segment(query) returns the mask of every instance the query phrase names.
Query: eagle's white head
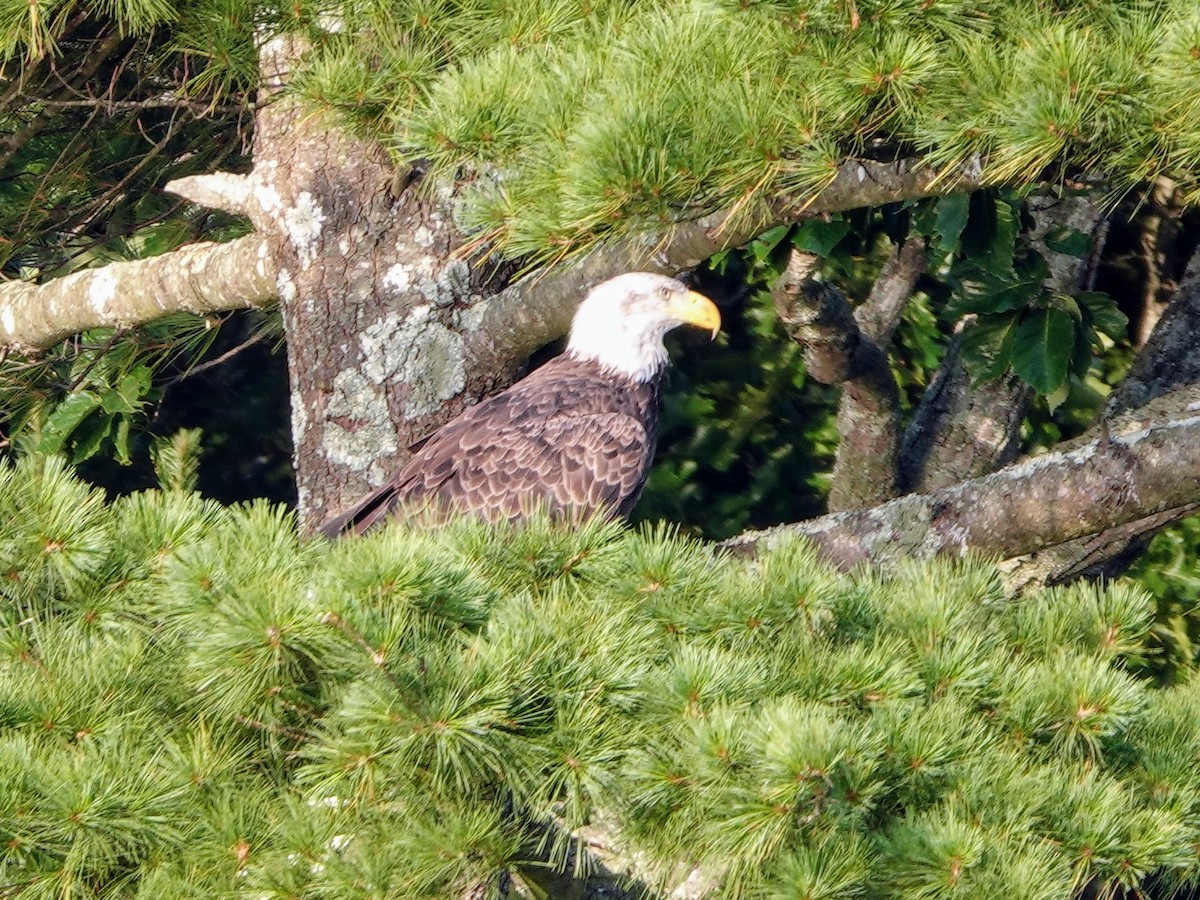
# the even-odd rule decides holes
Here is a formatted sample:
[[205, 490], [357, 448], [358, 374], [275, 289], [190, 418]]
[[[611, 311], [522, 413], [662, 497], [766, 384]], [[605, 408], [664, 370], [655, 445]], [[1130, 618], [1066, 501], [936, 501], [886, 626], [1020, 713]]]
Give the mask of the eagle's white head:
[[663, 339], [667, 332], [683, 324], [690, 324], [712, 331], [714, 338], [720, 326], [720, 315], [715, 305], [706, 297], [690, 290], [678, 280], [657, 274], [639, 272], [623, 274], [603, 282], [592, 289], [579, 306], [574, 318], [566, 351], [577, 358], [595, 360], [606, 369], [640, 382], [651, 380], [666, 366], [668, 359]]

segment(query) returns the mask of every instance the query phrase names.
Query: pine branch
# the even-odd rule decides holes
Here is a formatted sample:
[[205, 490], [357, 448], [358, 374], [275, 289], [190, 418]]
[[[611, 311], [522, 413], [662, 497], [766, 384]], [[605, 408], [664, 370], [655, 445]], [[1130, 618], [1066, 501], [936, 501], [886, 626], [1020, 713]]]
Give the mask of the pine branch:
[[254, 234], [224, 244], [199, 243], [150, 259], [110, 264], [103, 268], [83, 270], [41, 285], [13, 281], [0, 287], [0, 344], [31, 350], [43, 349], [70, 335], [92, 328], [139, 325], [172, 312], [185, 311], [200, 314], [269, 304], [277, 297], [273, 274], [262, 240]]
[[726, 210], [698, 219], [604, 245], [580, 257], [573, 264], [538, 271], [493, 297], [484, 314], [484, 321], [471, 345], [469, 358], [479, 359], [481, 369], [514, 369], [538, 348], [567, 332], [575, 306], [593, 284], [626, 271], [650, 271], [674, 275], [695, 267], [718, 251], [742, 244], [772, 227], [820, 214], [976, 189], [981, 186], [978, 163], [940, 171], [908, 158], [890, 162], [849, 160], [841, 165], [832, 181], [814, 196], [782, 197], [760, 209], [749, 211]]
[[[824, 556], [845, 569], [861, 563], [887, 567], [908, 558], [923, 559], [971, 552], [1011, 559], [1195, 503], [1200, 494], [1200, 417], [1191, 412], [1160, 419], [1150, 427], [1095, 440], [1073, 450], [1051, 453], [1012, 465], [992, 474], [926, 494], [908, 495], [871, 509], [831, 514], [811, 521], [743, 535], [724, 544], [736, 553], [753, 554], [791, 534], [812, 539]], [[1175, 397], [1186, 408], [1194, 397]]]
[[[572, 263], [536, 273], [492, 298], [483, 313], [483, 324], [469, 336], [467, 357], [479, 372], [515, 372], [536, 349], [566, 333], [576, 305], [592, 284], [624, 271], [643, 270], [675, 274], [695, 266], [719, 250], [740, 244], [770, 227], [820, 213], [845, 210], [978, 186], [969, 169], [944, 175], [904, 160], [891, 163], [852, 161], [845, 163], [832, 183], [812, 199], [784, 198], [754, 218], [728, 211], [601, 248]], [[0, 287], [0, 342], [39, 350], [77, 331], [117, 324], [137, 324], [176, 311], [206, 312], [267, 305], [276, 298], [274, 265], [264, 256], [260, 239], [249, 237], [218, 247], [199, 245], [149, 260], [122, 263], [78, 273], [39, 286], [11, 283]], [[200, 204], [245, 213], [248, 187], [242, 176], [216, 173], [171, 181], [167, 189]], [[96, 299], [109, 284], [120, 285], [121, 309]]]

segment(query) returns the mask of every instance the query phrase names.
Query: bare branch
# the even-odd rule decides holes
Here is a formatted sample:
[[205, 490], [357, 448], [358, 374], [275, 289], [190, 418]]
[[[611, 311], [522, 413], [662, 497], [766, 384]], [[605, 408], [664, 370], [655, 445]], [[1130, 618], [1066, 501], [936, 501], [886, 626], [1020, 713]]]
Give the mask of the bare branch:
[[833, 473], [829, 504], [833, 510], [872, 506], [896, 496], [896, 457], [898, 438], [898, 390], [884, 351], [860, 330], [852, 308], [840, 291], [831, 285], [810, 279], [814, 257], [793, 250], [784, 273], [771, 288], [777, 313], [789, 336], [804, 348], [807, 372], [822, 383], [843, 386], [837, 419], [840, 438]]
[[861, 337], [851, 306], [841, 291], [832, 285], [811, 279], [813, 256], [792, 250], [785, 271], [772, 287], [771, 294], [779, 318], [789, 336], [804, 349], [807, 371], [819, 382], [831, 386], [856, 376], [858, 348]]
[[139, 325], [172, 312], [204, 313], [266, 305], [276, 298], [274, 273], [261, 238], [253, 234], [224, 244], [197, 243], [167, 254], [143, 260], [115, 263], [101, 268], [83, 270], [39, 286], [21, 281], [0, 285], [0, 345], [12, 345], [27, 351], [45, 348], [74, 333], [95, 327]]
[[1200, 498], [1200, 414], [1193, 413], [1163, 420], [1148, 428], [1091, 442], [1072, 451], [1052, 453], [1013, 465], [987, 476], [922, 495], [908, 495], [871, 509], [836, 513], [807, 522], [739, 536], [724, 545], [736, 552], [752, 554], [792, 534], [807, 537], [834, 563], [848, 568], [861, 563], [885, 565], [909, 558], [920, 559], [971, 552], [1010, 558], [1035, 552], [1196, 503]]
[[1093, 579], [1112, 576], [1128, 567], [1157, 531], [1200, 511], [1200, 501], [1173, 508], [1085, 537], [1003, 562], [1001, 568], [1010, 590], [1023, 592], [1082, 578]]
[[1128, 375], [1109, 397], [1103, 414], [1110, 418], [1124, 411], [1142, 406], [1156, 397], [1184, 386], [1200, 383], [1200, 354], [1196, 350], [1197, 335], [1200, 331], [1200, 249], [1189, 262], [1187, 273], [1166, 310], [1159, 320], [1150, 337], [1143, 346]]
[[[1193, 260], [1193, 271], [1176, 292], [1166, 314], [1159, 321], [1151, 340], [1144, 344], [1129, 376], [1114, 390], [1098, 423], [1086, 435], [1058, 446], [1065, 452], [1102, 436], [1105, 431], [1123, 433], [1148, 428], [1165, 417], [1178, 417], [1200, 410], [1200, 368], [1194, 351], [1196, 330], [1200, 322], [1200, 253]], [[1196, 512], [1200, 505], [1190, 503], [1011, 561], [1009, 579], [1020, 587], [1057, 583], [1080, 577], [1110, 577], [1122, 571], [1158, 530]]]
[[849, 160], [841, 166], [832, 182], [812, 197], [784, 198], [752, 210], [725, 210], [695, 220], [602, 245], [569, 264], [533, 274], [492, 298], [483, 314], [482, 336], [472, 347], [484, 364], [506, 369], [524, 362], [535, 350], [567, 332], [576, 305], [592, 285], [626, 271], [650, 271], [674, 275], [695, 267], [720, 250], [741, 245], [772, 227], [821, 214], [981, 188], [978, 163], [940, 172], [907, 158], [891, 162]]
[[[966, 170], [942, 173], [902, 160], [896, 162], [848, 161], [830, 184], [809, 201], [791, 199], [768, 205], [754, 214], [723, 212], [602, 247], [569, 264], [530, 277], [480, 304], [481, 326], [468, 338], [468, 356], [476, 369], [511, 375], [536, 349], [566, 333], [577, 303], [592, 285], [623, 271], [642, 270], [676, 273], [696, 265], [719, 250], [742, 243], [770, 227], [815, 214], [978, 187], [978, 175]], [[140, 323], [170, 312], [183, 310], [203, 312], [263, 305], [275, 299], [275, 268], [256, 237], [223, 245], [197, 245], [163, 257], [80, 272], [41, 286], [16, 284], [0, 285], [0, 342], [34, 349], [44, 347], [74, 332], [104, 325]], [[242, 213], [248, 201], [247, 182], [223, 173], [173, 181], [168, 189], [202, 204]], [[95, 301], [111, 284], [120, 284], [121, 303]], [[171, 268], [183, 263], [183, 271], [173, 276]]]
[[970, 378], [960, 361], [961, 335], [956, 335], [945, 352], [939, 370], [925, 393], [902, 439], [899, 454], [899, 482], [902, 491], [931, 491], [989, 473], [1015, 459], [1019, 450], [1020, 427], [1033, 394], [1023, 382], [1011, 375], [972, 388]]
[[862, 332], [883, 349], [889, 346], [904, 309], [912, 295], [917, 280], [925, 270], [927, 263], [924, 238], [918, 236], [909, 238], [901, 247], [894, 249], [874, 283], [868, 297], [855, 311], [855, 318]]
[[184, 177], [168, 182], [164, 187], [165, 192], [174, 194], [198, 205], [221, 210], [237, 215], [247, 215], [250, 207], [250, 179], [244, 175], [222, 172]]

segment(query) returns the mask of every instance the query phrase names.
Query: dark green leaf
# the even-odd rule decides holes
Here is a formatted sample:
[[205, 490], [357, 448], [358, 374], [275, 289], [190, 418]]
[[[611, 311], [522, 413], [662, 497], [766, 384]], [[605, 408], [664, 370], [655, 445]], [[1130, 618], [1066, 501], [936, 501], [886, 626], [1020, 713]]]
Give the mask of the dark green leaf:
[[993, 221], [991, 229], [992, 237], [984, 252], [972, 256], [972, 260], [983, 270], [999, 276], [1011, 272], [1014, 266], [1014, 257], [1019, 226], [1019, 221], [1016, 207], [1005, 200], [997, 200], [992, 206]]
[[152, 373], [148, 366], [138, 366], [125, 375], [117, 386], [105, 392], [101, 398], [101, 404], [105, 411], [111, 414], [126, 414], [135, 412], [140, 408], [146, 394], [150, 389]]
[[1015, 373], [1041, 394], [1049, 394], [1059, 388], [1066, 377], [1074, 348], [1076, 335], [1075, 324], [1070, 315], [1059, 306], [1050, 305], [1027, 313], [1016, 328], [1012, 358], [1012, 366]]
[[849, 222], [839, 219], [827, 221], [820, 219], [810, 219], [800, 226], [792, 240], [792, 246], [798, 250], [815, 254], [822, 257], [827, 256], [850, 230], [851, 226]]
[[947, 304], [946, 317], [953, 322], [967, 314], [993, 314], [1018, 309], [1027, 305], [1042, 294], [1043, 273], [1036, 271], [1002, 278], [992, 274], [970, 268], [965, 268], [958, 273], [959, 289]]
[[1092, 242], [1090, 236], [1081, 230], [1064, 227], [1057, 227], [1046, 233], [1045, 242], [1047, 248], [1055, 252], [1064, 254], [1079, 258], [1085, 258], [1091, 250]]
[[732, 251], [731, 247], [712, 255], [707, 261], [707, 266], [712, 270], [720, 274], [724, 274], [730, 260]]
[[98, 453], [112, 429], [113, 419], [106, 415], [91, 415], [75, 429], [73, 436], [71, 458], [73, 463], [78, 463], [90, 458]]
[[1075, 325], [1074, 346], [1069, 370], [1079, 378], [1085, 377], [1093, 359], [1092, 340], [1093, 332], [1087, 325], [1078, 321]]
[[965, 193], [951, 195], [938, 199], [936, 206], [936, 215], [934, 223], [935, 249], [943, 253], [956, 252], [959, 248], [961, 235], [968, 220], [971, 195]]
[[1120, 310], [1115, 302], [1107, 294], [1100, 292], [1079, 292], [1075, 297], [1093, 328], [1097, 331], [1106, 335], [1114, 340], [1121, 340], [1125, 335], [1129, 319]]
[[39, 451], [49, 454], [58, 453], [77, 426], [91, 413], [98, 408], [100, 401], [96, 395], [88, 391], [79, 391], [70, 395], [57, 405], [48, 417], [39, 442]]
[[964, 331], [961, 343], [961, 351], [963, 363], [977, 385], [1000, 377], [1009, 369], [1019, 315], [1013, 312], [989, 316], [979, 316], [971, 326]]
[[760, 263], [769, 258], [772, 252], [787, 234], [790, 226], [780, 225], [767, 231], [751, 241], [748, 247], [756, 262]]
[[1061, 385], [1054, 391], [1046, 395], [1046, 401], [1049, 412], [1052, 414], [1069, 398], [1072, 387], [1071, 380], [1069, 377], [1064, 379]]

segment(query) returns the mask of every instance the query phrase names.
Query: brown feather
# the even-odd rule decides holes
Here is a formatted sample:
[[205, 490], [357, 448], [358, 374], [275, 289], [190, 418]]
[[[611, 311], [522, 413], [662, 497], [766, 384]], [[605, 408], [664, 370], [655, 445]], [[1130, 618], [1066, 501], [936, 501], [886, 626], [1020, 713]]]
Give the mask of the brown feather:
[[346, 531], [364, 532], [400, 508], [428, 507], [474, 512], [490, 520], [509, 520], [521, 517], [540, 504], [554, 515], [574, 520], [594, 513], [627, 515], [640, 494], [654, 451], [662, 375], [645, 383], [603, 371], [598, 363], [565, 355], [555, 359], [505, 391], [470, 408], [425, 440], [397, 476], [320, 529], [330, 538]]

